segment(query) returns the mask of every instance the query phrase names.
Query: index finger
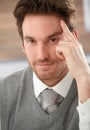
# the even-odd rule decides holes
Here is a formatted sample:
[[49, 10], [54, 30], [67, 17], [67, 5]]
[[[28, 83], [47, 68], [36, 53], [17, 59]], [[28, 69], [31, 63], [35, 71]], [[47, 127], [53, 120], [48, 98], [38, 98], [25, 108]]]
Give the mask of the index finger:
[[63, 20], [61, 20], [60, 23], [62, 29], [65, 35], [68, 40], [74, 40], [74, 38], [73, 34], [72, 34], [67, 26]]

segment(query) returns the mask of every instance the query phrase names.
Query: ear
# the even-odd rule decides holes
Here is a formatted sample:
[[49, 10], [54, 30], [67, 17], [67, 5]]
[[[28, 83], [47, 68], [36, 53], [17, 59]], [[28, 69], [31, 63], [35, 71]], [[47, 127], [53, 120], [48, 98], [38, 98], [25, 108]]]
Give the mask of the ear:
[[77, 39], [78, 38], [78, 34], [76, 30], [73, 30], [72, 35], [73, 33], [73, 36]]

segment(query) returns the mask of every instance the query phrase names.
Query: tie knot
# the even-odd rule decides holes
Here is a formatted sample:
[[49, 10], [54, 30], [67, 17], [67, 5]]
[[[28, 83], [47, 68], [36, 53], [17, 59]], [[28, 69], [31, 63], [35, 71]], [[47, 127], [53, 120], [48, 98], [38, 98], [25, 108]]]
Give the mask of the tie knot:
[[49, 88], [45, 89], [40, 95], [39, 94], [38, 101], [40, 105], [44, 110], [45, 111], [48, 113], [50, 113], [54, 111], [55, 109], [56, 111], [56, 109], [59, 105], [63, 98], [53, 90], [51, 89], [47, 89]]

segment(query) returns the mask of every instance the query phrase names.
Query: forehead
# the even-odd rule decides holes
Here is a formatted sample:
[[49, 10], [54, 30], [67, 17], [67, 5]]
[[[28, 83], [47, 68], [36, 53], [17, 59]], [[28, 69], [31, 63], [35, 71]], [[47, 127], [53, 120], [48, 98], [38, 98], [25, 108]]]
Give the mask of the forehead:
[[50, 35], [55, 32], [60, 30], [60, 23], [59, 25], [60, 21], [60, 18], [56, 17], [58, 16], [52, 15], [26, 15], [23, 22], [22, 27], [23, 35], [38, 36], [36, 35], [44, 36], [42, 35], [46, 36]]

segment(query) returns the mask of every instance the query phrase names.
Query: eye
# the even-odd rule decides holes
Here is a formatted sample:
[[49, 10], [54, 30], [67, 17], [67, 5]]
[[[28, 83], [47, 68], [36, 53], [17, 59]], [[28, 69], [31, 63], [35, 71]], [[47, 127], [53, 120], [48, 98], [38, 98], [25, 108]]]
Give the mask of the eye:
[[37, 42], [33, 39], [29, 39], [28, 38], [27, 43], [31, 44]]
[[51, 38], [49, 41], [49, 43], [57, 43], [59, 40], [59, 38]]

